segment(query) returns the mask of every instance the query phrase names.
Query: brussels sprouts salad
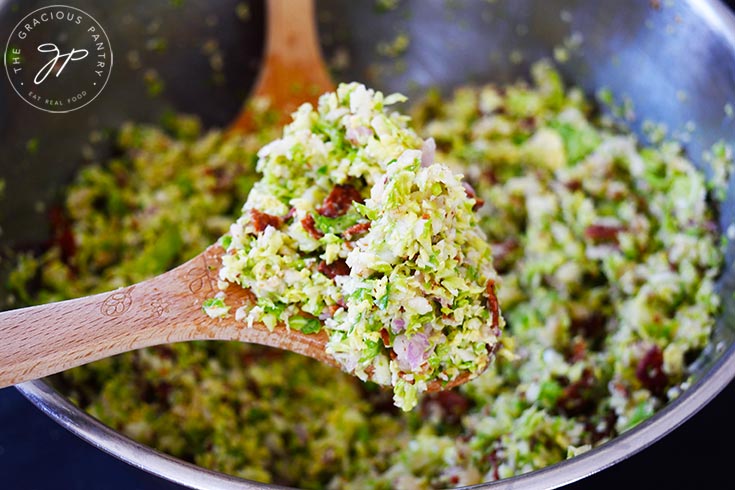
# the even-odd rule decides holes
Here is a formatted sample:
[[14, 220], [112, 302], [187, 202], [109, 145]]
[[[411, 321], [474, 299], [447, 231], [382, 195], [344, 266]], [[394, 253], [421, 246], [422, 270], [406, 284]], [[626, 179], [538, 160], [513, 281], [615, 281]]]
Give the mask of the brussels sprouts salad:
[[[302, 356], [255, 345], [220, 342], [181, 343], [132, 352], [69, 371], [55, 378], [55, 384], [88, 412], [140, 442], [208, 468], [251, 479], [305, 488], [358, 489], [409, 489], [453, 487], [500, 479], [542, 468], [591, 449], [645, 420], [688, 387], [691, 364], [707, 344], [720, 304], [713, 285], [723, 263], [715, 209], [733, 160], [729, 148], [718, 144], [711, 153], [712, 178], [707, 180], [672, 141], [646, 147], [596, 115], [593, 104], [576, 88], [564, 89], [557, 72], [544, 63], [533, 68], [532, 83], [460, 88], [448, 98], [433, 93], [414, 107], [412, 120], [400, 122], [436, 144], [436, 160], [465, 175], [476, 195], [478, 221], [492, 248], [498, 299], [507, 322], [502, 341], [514, 355], [499, 356], [481, 376], [453, 390], [420, 396], [417, 409], [406, 413], [394, 407], [389, 391]], [[56, 228], [56, 242], [42, 255], [23, 255], [10, 281], [19, 302], [42, 302], [106, 290], [164, 271], [194, 255], [222, 235], [239, 216], [251, 185], [260, 178], [255, 169], [260, 147], [280, 134], [274, 119], [263, 112], [258, 130], [248, 135], [202, 132], [189, 117], [173, 121], [167, 130], [146, 126], [125, 126], [119, 133], [120, 158], [84, 169], [67, 193], [66, 220]], [[280, 234], [312, 212], [315, 230], [356, 244], [364, 235], [346, 236], [343, 222], [316, 222], [332, 187], [347, 181], [326, 181], [308, 202], [301, 203], [299, 219], [279, 224]], [[342, 245], [305, 234], [295, 236], [314, 247], [316, 268], [331, 249], [347, 262]], [[248, 226], [233, 234], [232, 242], [255, 239]], [[354, 206], [344, 216], [367, 221], [365, 208]], [[367, 181], [355, 188], [368, 207]], [[351, 136], [364, 146], [367, 133], [357, 129]], [[316, 275], [308, 276], [330, 288], [341, 287]], [[282, 242], [296, 248], [300, 242], [290, 236]], [[304, 175], [304, 188], [316, 177]], [[29, 294], [30, 283], [43, 286]], [[288, 152], [286, 145], [268, 151]], [[253, 208], [266, 213], [264, 203]]]
[[[212, 317], [233, 318], [249, 323], [261, 322], [271, 329], [279, 322], [309, 335], [324, 329], [330, 334], [326, 349], [346, 371], [382, 385], [393, 385], [396, 405], [409, 411], [431, 382], [448, 383], [460, 377], [473, 378], [485, 370], [498, 344], [503, 323], [495, 294], [496, 274], [492, 267], [491, 249], [473, 213], [479, 201], [447, 167], [433, 162], [433, 141], [424, 142], [406, 126], [406, 118], [385, 107], [404, 98], [394, 95], [386, 97], [357, 83], [340, 85], [334, 93], [323, 94], [316, 109], [306, 103], [297, 111], [281, 137], [260, 149], [257, 169], [263, 176], [252, 188], [242, 214], [221, 242], [226, 250], [219, 273], [221, 292], [205, 304], [204, 311]], [[256, 297], [255, 304], [230, 305], [226, 293], [231, 284], [245, 288]]]

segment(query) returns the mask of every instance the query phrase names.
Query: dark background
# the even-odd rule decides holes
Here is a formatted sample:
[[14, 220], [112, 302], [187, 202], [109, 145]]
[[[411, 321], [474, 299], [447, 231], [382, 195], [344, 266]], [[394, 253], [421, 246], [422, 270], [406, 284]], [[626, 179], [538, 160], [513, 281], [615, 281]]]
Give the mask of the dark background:
[[[105, 454], [69, 433], [48, 418], [28, 402], [13, 388], [0, 389], [0, 489], [17, 490], [45, 490], [58, 488], [72, 490], [172, 490], [184, 488], [138, 470]], [[708, 489], [733, 488], [731, 470], [735, 462], [735, 452], [732, 448], [735, 440], [735, 422], [730, 418], [735, 412], [735, 382], [712, 402], [685, 424], [660, 441], [636, 455], [598, 474], [564, 488], [568, 490], [595, 489], [646, 488], [682, 489], [695, 488]], [[735, 0], [727, 0], [730, 7], [735, 6]]]

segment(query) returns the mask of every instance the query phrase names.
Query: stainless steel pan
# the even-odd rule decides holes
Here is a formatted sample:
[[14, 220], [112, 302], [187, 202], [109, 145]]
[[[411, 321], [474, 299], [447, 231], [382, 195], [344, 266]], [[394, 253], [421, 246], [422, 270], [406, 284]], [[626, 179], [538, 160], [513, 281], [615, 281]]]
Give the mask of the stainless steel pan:
[[[632, 128], [639, 132], [644, 118], [666, 123], [671, 130], [696, 127], [686, 147], [692, 159], [706, 171], [701, 152], [721, 138], [735, 145], [735, 120], [724, 108], [735, 104], [735, 17], [717, 0], [663, 1], [621, 0], [613, 1], [569, 0], [445, 1], [405, 0], [394, 10], [380, 11], [372, 1], [319, 0], [317, 5], [321, 39], [326, 59], [337, 62], [336, 79], [359, 79], [385, 90], [419, 94], [428, 86], [447, 88], [470, 81], [509, 81], [525, 75], [530, 62], [553, 55], [554, 46], [567, 46], [570, 59], [560, 67], [565, 78], [591, 94], [603, 86], [632, 101], [638, 116]], [[209, 123], [224, 124], [234, 115], [261, 62], [264, 8], [261, 2], [251, 2], [248, 21], [231, 22], [235, 1], [193, 2], [173, 14], [162, 5], [168, 2], [147, 2], [131, 9], [129, 3], [115, 0], [101, 5], [83, 1], [103, 25], [112, 25], [111, 42], [120, 60], [144, 41], [133, 34], [154, 24], [173, 48], [168, 56], [144, 60], [175, 88], [147, 103], [138, 73], [122, 60], [105, 94], [87, 109], [62, 120], [34, 113], [7, 90], [0, 99], [0, 175], [9, 181], [8, 201], [3, 206], [3, 244], [15, 246], [43, 239], [43, 218], [33, 211], [35, 201], [51, 201], [79, 163], [79, 148], [91, 127], [112, 127], [123, 119], [153, 120], [168, 108], [201, 112]], [[735, 244], [729, 244], [727, 263], [719, 285], [725, 305], [711, 344], [696, 363], [695, 382], [685, 394], [645, 422], [621, 436], [585, 454], [545, 469], [476, 488], [521, 489], [555, 488], [611, 466], [665, 436], [710, 401], [735, 375], [735, 270]], [[54, 420], [97, 447], [137, 467], [192, 488], [213, 489], [275, 488], [202, 469], [142, 446], [83, 413], [43, 380], [19, 385], [18, 390]], [[217, 38], [228, 58], [226, 84], [216, 87], [205, 83], [210, 71], [195, 48], [211, 36]], [[409, 49], [398, 58], [384, 57], [375, 50], [376, 43], [393, 39], [398, 31], [410, 36]], [[723, 229], [735, 220], [735, 182], [731, 182], [719, 223]], [[34, 156], [23, 154], [22, 143], [33, 133], [48, 141]], [[0, 3], [0, 26], [7, 27], [19, 15]], [[205, 28], [216, 17], [216, 28]], [[187, 84], [174, 84], [186, 76]]]

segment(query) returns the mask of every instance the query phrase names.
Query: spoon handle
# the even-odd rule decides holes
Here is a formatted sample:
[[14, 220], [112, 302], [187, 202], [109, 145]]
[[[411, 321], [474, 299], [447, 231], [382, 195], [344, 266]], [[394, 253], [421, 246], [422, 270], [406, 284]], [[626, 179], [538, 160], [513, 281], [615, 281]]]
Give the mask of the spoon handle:
[[[192, 260], [168, 272], [143, 282], [110, 292], [54, 303], [8, 311], [0, 313], [0, 387], [38, 378], [124, 352], [154, 345], [182, 341], [216, 339], [258, 343], [290, 350], [333, 364], [333, 360], [324, 353], [325, 333], [307, 335], [278, 326], [272, 332], [262, 325], [249, 326], [232, 318], [212, 319], [202, 312], [202, 302], [217, 293], [216, 278], [222, 250], [219, 246], [211, 246]], [[245, 289], [232, 287], [228, 291], [228, 303], [247, 305], [249, 300]]]
[[[253, 95], [268, 98], [272, 107], [286, 119], [303, 102], [315, 102], [319, 95], [334, 88], [322, 56], [318, 36], [314, 0], [268, 0], [266, 13], [267, 23], [264, 62]], [[233, 129], [240, 130], [252, 127], [251, 113], [245, 109], [232, 125]]]

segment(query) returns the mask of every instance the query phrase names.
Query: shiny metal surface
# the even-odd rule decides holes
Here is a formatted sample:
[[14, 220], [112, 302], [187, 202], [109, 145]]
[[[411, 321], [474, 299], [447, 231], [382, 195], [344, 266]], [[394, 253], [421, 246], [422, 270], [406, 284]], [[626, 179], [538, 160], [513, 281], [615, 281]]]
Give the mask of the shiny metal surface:
[[[647, 2], [638, 0], [595, 2], [584, 0], [499, 0], [494, 2], [405, 0], [394, 10], [379, 12], [372, 1], [319, 0], [319, 20], [325, 56], [340, 65], [335, 78], [364, 80], [379, 88], [417, 95], [434, 84], [446, 90], [466, 81], [510, 81], [526, 74], [530, 62], [553, 55], [553, 47], [563, 44], [571, 45], [569, 60], [560, 67], [565, 78], [591, 94], [606, 86], [618, 97], [630, 97], [638, 117], [631, 127], [639, 132], [644, 118], [666, 123], [672, 131], [695, 126], [686, 147], [693, 160], [706, 171], [701, 152], [721, 138], [735, 145], [735, 120], [724, 112], [725, 103], [735, 104], [735, 17], [717, 0]], [[705, 405], [735, 376], [735, 269], [735, 244], [731, 243], [727, 252], [727, 266], [719, 285], [725, 306], [710, 348], [700, 357], [693, 387], [650, 419], [621, 436], [581, 456], [529, 474], [472, 488], [513, 489], [555, 488], [580, 479], [620, 461], [666, 435]], [[42, 380], [17, 386], [19, 390], [43, 411], [80, 437], [137, 467], [192, 488], [213, 490], [276, 488], [201, 469], [139, 445], [84, 414]], [[386, 57], [375, 48], [378, 43], [389, 42], [402, 32], [410, 36], [409, 48], [400, 57]], [[731, 180], [727, 200], [723, 205], [720, 225], [723, 229], [735, 220], [735, 180]]]
[[[48, 234], [48, 219], [46, 211], [58, 201], [60, 191], [69, 182], [79, 166], [105, 157], [110, 151], [109, 130], [118, 127], [125, 121], [158, 122], [167, 114], [181, 112], [198, 114], [207, 125], [226, 125], [234, 118], [248, 92], [252, 87], [260, 65], [264, 39], [263, 2], [259, 0], [193, 0], [185, 2], [185, 7], [169, 0], [160, 0], [132, 3], [126, 0], [79, 0], [72, 3], [97, 19], [107, 33], [116, 62], [108, 84], [95, 101], [82, 109], [66, 114], [49, 114], [30, 107], [14, 92], [6, 78], [0, 82], [0, 178], [6, 181], [7, 188], [0, 212], [0, 245], [13, 247], [36, 244], [46, 239]], [[0, 34], [3, 46], [14, 25], [26, 14], [54, 2], [40, 0], [24, 0], [20, 2], [0, 2]], [[247, 19], [237, 18], [235, 10], [239, 2], [249, 6]], [[217, 59], [224, 61], [220, 69]]]

